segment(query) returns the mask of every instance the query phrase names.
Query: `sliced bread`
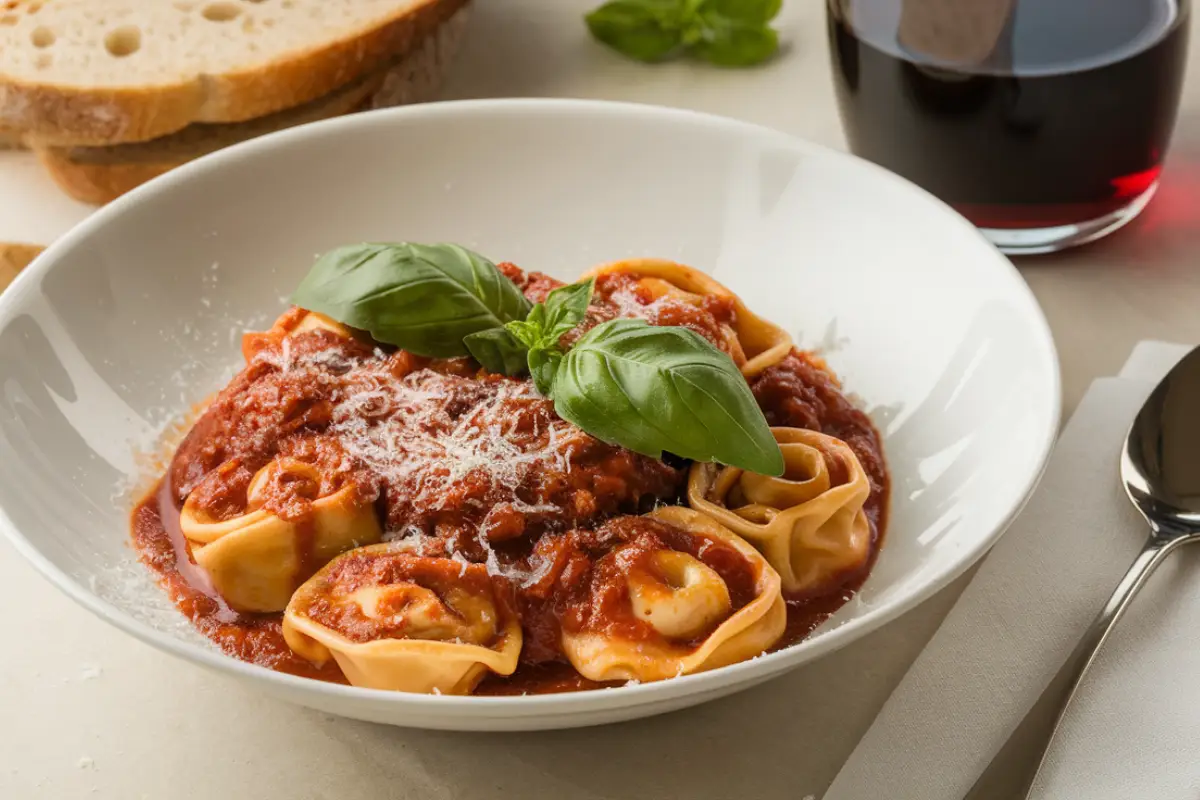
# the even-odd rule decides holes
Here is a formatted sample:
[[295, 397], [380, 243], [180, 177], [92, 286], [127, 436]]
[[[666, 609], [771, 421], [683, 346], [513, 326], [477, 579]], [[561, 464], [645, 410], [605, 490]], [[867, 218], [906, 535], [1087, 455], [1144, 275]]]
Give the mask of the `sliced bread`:
[[19, 272], [41, 253], [44, 248], [36, 245], [0, 242], [0, 291], [7, 287], [16, 277]]
[[442, 82], [446, 66], [453, 60], [461, 41], [469, 8], [464, 7], [388, 68], [365, 75], [335, 91], [303, 105], [241, 123], [215, 124], [198, 122], [175, 133], [147, 142], [95, 147], [34, 146], [40, 160], [56, 182], [75, 199], [94, 204], [104, 204], [147, 181], [186, 162], [228, 146], [278, 130], [362, 110], [432, 100]]
[[32, 144], [105, 145], [152, 140], [178, 131], [192, 124], [240, 122], [311, 102], [363, 76], [381, 70], [461, 8], [468, 0], [0, 0], [0, 128], [16, 131]]

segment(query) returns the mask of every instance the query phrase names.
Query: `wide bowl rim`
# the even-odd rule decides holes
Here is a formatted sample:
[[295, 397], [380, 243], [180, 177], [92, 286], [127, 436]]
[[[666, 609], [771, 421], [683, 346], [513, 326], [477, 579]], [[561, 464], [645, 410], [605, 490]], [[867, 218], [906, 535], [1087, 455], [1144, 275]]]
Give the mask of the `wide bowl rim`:
[[943, 211], [947, 224], [969, 229], [991, 261], [1025, 302], [1036, 348], [1046, 359], [1051, 403], [1041, 431], [1035, 468], [1023, 479], [1019, 499], [989, 530], [955, 553], [948, 567], [932, 571], [898, 596], [816, 636], [783, 649], [711, 671], [661, 681], [595, 691], [540, 695], [490, 696], [441, 696], [387, 691], [334, 684], [282, 673], [235, 659], [209, 647], [179, 639], [134, 618], [75, 581], [40, 552], [0, 508], [0, 529], [14, 548], [48, 580], [79, 605], [115, 627], [159, 649], [218, 672], [300, 694], [312, 692], [334, 701], [366, 702], [421, 712], [448, 714], [459, 719], [472, 716], [517, 718], [552, 713], [556, 716], [648, 704], [769, 677], [843, 647], [899, 617], [943, 589], [975, 564], [996, 542], [1030, 498], [1047, 465], [1061, 418], [1061, 382], [1058, 356], [1048, 323], [1037, 301], [1019, 272], [966, 220], [928, 192], [889, 171], [861, 158], [765, 126], [704, 112], [644, 104], [601, 100], [532, 98], [460, 100], [431, 103], [334, 118], [280, 131], [229, 147], [172, 170], [94, 212], [38, 256], [0, 296], [0, 326], [10, 321], [26, 296], [65, 255], [132, 208], [191, 180], [284, 144], [320, 138], [345, 129], [379, 127], [466, 116], [519, 113], [637, 117], [723, 128], [743, 136], [774, 140], [812, 156], [846, 162], [880, 180], [896, 183]]

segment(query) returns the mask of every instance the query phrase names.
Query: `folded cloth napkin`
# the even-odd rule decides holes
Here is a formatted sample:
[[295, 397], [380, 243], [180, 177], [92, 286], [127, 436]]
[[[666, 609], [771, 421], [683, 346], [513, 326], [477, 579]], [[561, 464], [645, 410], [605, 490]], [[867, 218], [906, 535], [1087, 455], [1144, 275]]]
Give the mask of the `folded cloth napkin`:
[[[1189, 348], [1161, 343], [1141, 343], [1120, 377], [1096, 380], [1063, 432], [1040, 486], [1021, 515], [988, 556], [934, 637], [907, 673], [833, 783], [823, 800], [962, 800], [1060, 668], [1142, 546], [1148, 533], [1145, 523], [1130, 506], [1120, 485], [1118, 460], [1128, 428], [1148, 393]], [[1134, 602], [1081, 687], [1032, 795], [1040, 800], [1197, 800], [1200, 788], [1200, 553], [1185, 549], [1169, 558]]]

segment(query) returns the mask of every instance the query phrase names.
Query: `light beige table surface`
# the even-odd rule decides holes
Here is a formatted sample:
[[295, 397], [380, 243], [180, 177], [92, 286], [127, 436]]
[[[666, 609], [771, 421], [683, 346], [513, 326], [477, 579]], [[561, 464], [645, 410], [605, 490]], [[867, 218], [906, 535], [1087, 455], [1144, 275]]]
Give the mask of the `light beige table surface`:
[[[396, 729], [334, 718], [257, 696], [234, 683], [151, 649], [103, 624], [62, 597], [0, 541], [0, 781], [0, 798], [295, 800], [378, 798], [689, 798], [818, 798], [957, 595], [961, 582], [881, 631], [772, 683], [706, 706], [649, 720], [607, 727], [536, 734], [451, 734]], [[780, 21], [788, 52], [774, 64], [761, 70], [725, 71], [686, 63], [649, 67], [618, 59], [589, 41], [581, 20], [589, 0], [479, 0], [465, 52], [450, 81], [449, 97], [548, 96], [608, 98], [681, 106], [743, 118], [839, 147], [843, 145], [830, 82], [822, 2], [790, 0]], [[1061, 352], [1068, 412], [1093, 378], [1114, 373], [1139, 338], [1200, 341], [1200, 85], [1192, 75], [1162, 193], [1142, 219], [1116, 238], [1089, 249], [1020, 264], [1045, 309]], [[47, 241], [82, 216], [84, 209], [55, 195], [25, 154], [0, 154], [0, 240]]]

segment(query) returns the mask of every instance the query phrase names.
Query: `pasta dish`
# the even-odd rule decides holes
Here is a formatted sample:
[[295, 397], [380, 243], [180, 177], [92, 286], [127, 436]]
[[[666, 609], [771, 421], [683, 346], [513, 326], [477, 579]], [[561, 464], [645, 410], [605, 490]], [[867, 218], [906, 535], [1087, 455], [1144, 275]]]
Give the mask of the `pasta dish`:
[[272, 328], [243, 336], [244, 368], [204, 406], [152, 492], [132, 512], [132, 542], [180, 611], [226, 654], [270, 669], [367, 688], [442, 694], [514, 694], [580, 690], [669, 679], [742, 661], [802, 640], [857, 591], [872, 567], [885, 530], [889, 479], [878, 434], [819, 356], [796, 348], [787, 332], [750, 311], [738, 296], [702, 272], [670, 262], [643, 258], [603, 265], [572, 285], [450, 245], [372, 244], [341, 248], [321, 257]]

